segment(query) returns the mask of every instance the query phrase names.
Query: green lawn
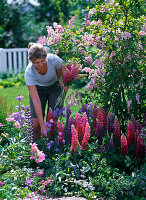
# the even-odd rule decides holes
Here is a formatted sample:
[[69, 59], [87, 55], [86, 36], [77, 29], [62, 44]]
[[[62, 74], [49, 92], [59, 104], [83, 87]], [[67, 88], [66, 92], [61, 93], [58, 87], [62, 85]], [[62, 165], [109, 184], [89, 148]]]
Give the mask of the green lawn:
[[[10, 109], [15, 110], [15, 107], [19, 105], [18, 100], [16, 100], [16, 97], [19, 95], [25, 96], [24, 97], [22, 101], [23, 105], [29, 107], [29, 95], [28, 90], [26, 85], [24, 86], [14, 87], [4, 88], [0, 89], [0, 97], [3, 96], [1, 97], [6, 97], [7, 104], [8, 110]], [[80, 105], [76, 106], [75, 106], [71, 108], [72, 112], [72, 114], [74, 114], [79, 110], [80, 106]], [[70, 94], [74, 91], [71, 89], [69, 89], [68, 94]]]
[[29, 95], [28, 91], [27, 86], [21, 86], [17, 87], [12, 87], [1, 89], [0, 90], [0, 96], [5, 97], [6, 97], [6, 101], [7, 101], [8, 108], [13, 108], [14, 110], [15, 106], [19, 105], [18, 104], [18, 100], [16, 100], [16, 98], [19, 94], [20, 95], [24, 96], [23, 101], [22, 101], [25, 106], [29, 106], [29, 102], [28, 93]]

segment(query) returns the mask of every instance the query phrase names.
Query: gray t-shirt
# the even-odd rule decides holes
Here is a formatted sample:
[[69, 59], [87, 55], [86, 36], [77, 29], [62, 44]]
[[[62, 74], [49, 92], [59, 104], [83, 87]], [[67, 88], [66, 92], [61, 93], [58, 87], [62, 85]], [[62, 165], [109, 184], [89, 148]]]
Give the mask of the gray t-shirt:
[[56, 69], [58, 69], [60, 68], [63, 61], [61, 58], [54, 54], [48, 54], [47, 57], [47, 71], [45, 75], [40, 75], [37, 71], [35, 67], [31, 61], [26, 68], [25, 73], [25, 79], [26, 85], [34, 85], [45, 86], [49, 86], [53, 84], [57, 81]]

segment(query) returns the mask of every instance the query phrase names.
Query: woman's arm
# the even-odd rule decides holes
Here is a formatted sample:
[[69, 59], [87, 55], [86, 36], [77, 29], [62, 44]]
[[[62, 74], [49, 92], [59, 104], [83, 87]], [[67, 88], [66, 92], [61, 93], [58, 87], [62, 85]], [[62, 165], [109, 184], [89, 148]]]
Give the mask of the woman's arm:
[[57, 78], [62, 88], [67, 92], [68, 88], [68, 86], [65, 86], [63, 82], [63, 74], [62, 70], [64, 65], [62, 64], [60, 68], [56, 70], [56, 72]]
[[41, 128], [41, 133], [44, 134], [44, 133], [47, 129], [48, 128], [44, 125], [44, 121], [42, 112], [41, 103], [37, 90], [35, 85], [27, 85], [29, 92], [30, 95], [33, 102], [33, 103], [37, 117]]

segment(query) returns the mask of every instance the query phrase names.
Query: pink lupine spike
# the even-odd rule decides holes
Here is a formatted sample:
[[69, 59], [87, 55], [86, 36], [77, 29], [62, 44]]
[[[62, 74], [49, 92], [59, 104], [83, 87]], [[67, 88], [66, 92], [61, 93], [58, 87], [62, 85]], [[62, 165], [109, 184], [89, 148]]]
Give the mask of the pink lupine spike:
[[64, 83], [65, 85], [69, 83], [67, 82], [70, 82], [70, 72], [67, 68], [64, 73]]
[[91, 129], [89, 123], [87, 122], [85, 127], [85, 131], [84, 136], [82, 142], [81, 150], [86, 150], [87, 148], [88, 142], [90, 137], [91, 131]]
[[49, 133], [49, 136], [52, 137], [54, 136], [55, 126], [55, 117], [53, 112], [51, 108], [49, 108], [48, 117], [47, 115], [46, 122], [50, 122], [50, 120], [54, 121], [51, 123], [51, 129]]
[[81, 128], [81, 132], [77, 134], [80, 135], [80, 140], [79, 141], [81, 145], [82, 143], [82, 141], [84, 136], [86, 124], [88, 122], [88, 118], [86, 112], [84, 112], [82, 117], [81, 120], [81, 125], [80, 123]]
[[141, 135], [139, 135], [137, 139], [137, 143], [136, 152], [136, 159], [143, 159], [145, 155], [145, 150], [144, 141]]
[[64, 144], [65, 143], [64, 138], [64, 129], [63, 125], [61, 121], [57, 121], [58, 133], [58, 141], [60, 144]]
[[75, 127], [77, 131], [78, 135], [78, 139], [80, 144], [82, 143], [83, 136], [84, 134], [82, 126], [82, 118], [80, 114], [78, 113], [76, 113], [75, 118], [76, 118], [75, 123]]
[[59, 119], [57, 122], [58, 130], [59, 132], [63, 132], [64, 134], [64, 128], [62, 123]]
[[123, 134], [121, 136], [121, 146], [122, 154], [124, 155], [128, 155], [128, 148], [126, 136]]
[[66, 67], [67, 67], [70, 72], [73, 64], [72, 63], [68, 63]]
[[82, 118], [82, 126], [84, 130], [85, 128], [86, 124], [88, 121], [87, 113], [85, 112], [84, 111]]
[[135, 140], [135, 129], [133, 124], [132, 121], [128, 121], [127, 130], [128, 146], [132, 144], [134, 144]]
[[97, 108], [96, 103], [93, 108], [93, 128], [96, 129], [96, 124], [97, 112]]
[[117, 116], [115, 116], [114, 125], [114, 136], [117, 138], [121, 137], [120, 136], [120, 124]]
[[77, 131], [74, 125], [71, 125], [72, 139], [71, 149], [71, 153], [74, 153], [76, 149], [77, 150], [79, 148], [78, 135]]

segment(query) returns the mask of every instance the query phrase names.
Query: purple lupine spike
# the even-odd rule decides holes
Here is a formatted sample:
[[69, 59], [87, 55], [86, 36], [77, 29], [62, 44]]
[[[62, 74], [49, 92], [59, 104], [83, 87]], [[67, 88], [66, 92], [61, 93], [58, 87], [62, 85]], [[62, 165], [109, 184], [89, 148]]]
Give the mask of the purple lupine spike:
[[103, 140], [101, 145], [100, 148], [100, 152], [104, 152], [105, 151], [105, 147], [104, 140]]
[[113, 135], [112, 133], [109, 143], [109, 150], [111, 151], [114, 146]]
[[25, 116], [26, 131], [26, 139], [27, 141], [32, 143], [33, 141], [33, 124], [31, 114], [30, 109], [26, 107]]
[[71, 143], [72, 134], [71, 131], [71, 125], [74, 124], [74, 120], [72, 116], [70, 116], [69, 121], [68, 128], [67, 141], [70, 145]]
[[84, 104], [83, 102], [82, 106], [82, 110], [83, 114], [85, 111], [87, 115], [89, 118], [89, 114], [87, 108], [87, 104]]
[[103, 135], [103, 129], [100, 124], [98, 120], [96, 118], [96, 126], [95, 135], [97, 135], [97, 137], [100, 141], [102, 139]]
[[113, 133], [114, 129], [114, 121], [113, 123], [114, 114], [112, 113], [108, 113], [107, 120], [107, 129], [108, 133]]
[[69, 128], [69, 119], [71, 114], [71, 110], [69, 106], [67, 106], [66, 109], [66, 122], [64, 130], [64, 134], [65, 140], [69, 143], [68, 133], [70, 132], [68, 132]]
[[145, 155], [145, 151], [144, 138], [143, 134], [140, 134], [137, 139], [136, 155], [136, 159], [143, 159]]

